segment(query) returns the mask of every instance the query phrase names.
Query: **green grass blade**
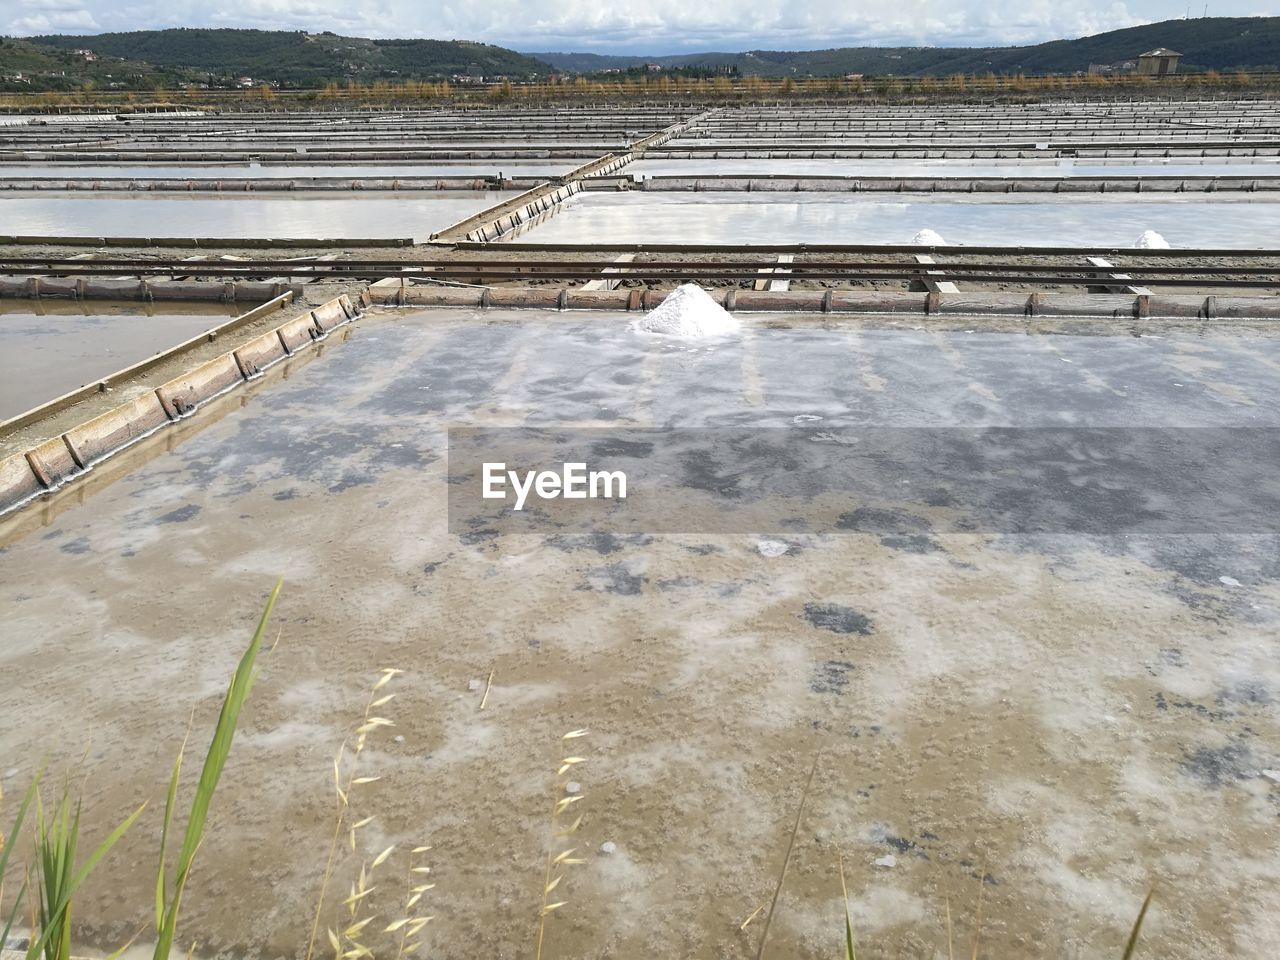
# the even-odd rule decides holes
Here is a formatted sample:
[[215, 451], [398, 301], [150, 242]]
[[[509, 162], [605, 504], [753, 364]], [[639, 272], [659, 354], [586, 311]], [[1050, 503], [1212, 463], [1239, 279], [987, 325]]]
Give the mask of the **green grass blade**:
[[43, 951], [49, 960], [66, 960], [70, 954], [70, 912], [72, 899], [76, 891], [100, 861], [119, 840], [146, 807], [145, 802], [119, 825], [112, 832], [92, 853], [79, 870], [74, 870], [74, 855], [78, 840], [79, 808], [72, 818], [69, 797], [65, 792], [52, 821], [46, 821], [37, 799], [38, 819], [37, 852], [40, 865], [43, 895], [40, 906], [40, 936], [32, 938], [26, 956], [32, 960]]
[[155, 923], [158, 930], [163, 924], [166, 889], [166, 861], [169, 830], [172, 823], [181, 768], [190, 728], [180, 748], [174, 764], [166, 798], [155, 893]]
[[[20, 834], [20, 830], [32, 801], [35, 797], [39, 783], [44, 771], [43, 765], [37, 772], [25, 793], [8, 836], [16, 839]], [[13, 843], [7, 843], [0, 851], [0, 878], [3, 878], [13, 847]]]
[[[8, 836], [12, 839], [0, 849], [0, 886], [5, 875], [10, 857], [32, 802], [36, 797], [39, 783], [45, 768], [41, 766], [24, 794]], [[0, 931], [0, 944], [6, 943], [19, 912], [28, 888], [25, 876], [11, 910], [4, 922], [3, 927]]]
[[232, 676], [206, 757], [192, 803], [177, 861], [172, 895], [163, 906], [153, 958], [157, 960], [167, 960], [172, 948], [182, 897], [195, 855], [202, 841], [211, 802], [227, 760], [242, 707], [252, 688], [256, 661], [271, 613], [282, 586], [282, 578], [275, 585], [251, 642]]
[[72, 878], [68, 893], [72, 892], [81, 885], [97, 864], [118, 841], [145, 809], [147, 802], [143, 802], [129, 817], [116, 827], [108, 837], [99, 845]]
[[1148, 892], [1144, 900], [1137, 918], [1129, 936], [1122, 960], [1130, 960], [1135, 953], [1140, 934], [1146, 915], [1154, 894], [1154, 886]]
[[27, 889], [27, 883], [24, 878], [24, 881], [20, 887], [12, 908], [8, 916], [5, 921], [2, 931], [0, 931], [0, 944], [8, 942], [10, 932], [22, 905]]

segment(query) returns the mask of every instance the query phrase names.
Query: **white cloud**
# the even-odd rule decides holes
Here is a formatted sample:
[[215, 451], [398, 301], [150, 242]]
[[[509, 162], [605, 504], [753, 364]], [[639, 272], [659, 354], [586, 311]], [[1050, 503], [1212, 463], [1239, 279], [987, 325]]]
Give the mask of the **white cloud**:
[[[356, 35], [476, 39], [531, 50], [609, 50], [659, 53], [701, 50], [818, 48], [857, 45], [1007, 45], [1086, 35], [1184, 14], [1164, 0], [902, 0], [889, 4], [872, 0], [637, 0], [614, 4], [591, 0], [447, 0], [431, 4], [410, 0], [223, 0], [215, 5], [203, 0], [25, 0], [21, 15], [4, 16], [11, 0], [0, 0], [0, 31], [21, 34], [55, 31], [130, 30], [175, 26], [247, 26], [269, 29], [329, 30]], [[1258, 0], [1225, 0], [1212, 5], [1216, 15], [1245, 15]]]
[[12, 19], [3, 28], [8, 34], [27, 35], [49, 33], [70, 33], [94, 31], [99, 29], [98, 23], [91, 12], [81, 0], [27, 0], [23, 5], [23, 16]]

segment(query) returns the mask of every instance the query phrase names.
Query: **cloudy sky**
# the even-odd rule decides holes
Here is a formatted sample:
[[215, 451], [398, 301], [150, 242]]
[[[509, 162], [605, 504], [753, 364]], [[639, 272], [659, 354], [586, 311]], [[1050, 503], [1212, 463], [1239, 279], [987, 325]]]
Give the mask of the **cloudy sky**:
[[[746, 49], [806, 49], [858, 45], [974, 45], [1026, 43], [1093, 33], [1205, 12], [1203, 0], [1194, 6], [1161, 0], [913, 0], [618, 0], [321, 0], [0, 0], [0, 34], [19, 35], [46, 33], [90, 33], [184, 26], [226, 26], [331, 31], [353, 35], [482, 40], [527, 51], [585, 51], [654, 54]], [[1220, 0], [1209, 5], [1209, 14], [1229, 17], [1280, 13], [1280, 0]]]

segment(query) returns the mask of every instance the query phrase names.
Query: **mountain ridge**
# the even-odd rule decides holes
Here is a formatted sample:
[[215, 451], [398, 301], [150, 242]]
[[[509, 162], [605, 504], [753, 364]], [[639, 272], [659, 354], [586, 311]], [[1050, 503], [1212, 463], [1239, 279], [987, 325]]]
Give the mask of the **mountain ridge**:
[[525, 53], [469, 40], [371, 39], [322, 32], [192, 28], [0, 39], [0, 90], [132, 89], [176, 86], [317, 88], [329, 85], [509, 79], [515, 81], [545, 79], [552, 74], [597, 74], [611, 70], [645, 69], [645, 65], [770, 78], [860, 75], [914, 77], [959, 75], [1069, 74], [1086, 71], [1091, 63], [1120, 63], [1156, 46], [1177, 49], [1183, 56], [1179, 71], [1280, 70], [1280, 17], [1213, 17], [1148, 24], [1081, 38], [1017, 47], [838, 47], [825, 50], [710, 52], [659, 57], [572, 53]]
[[1163, 21], [1074, 39], [1060, 39], [1032, 45], [1001, 47], [848, 46], [806, 51], [711, 51], [661, 56], [617, 55], [571, 52], [531, 52], [527, 54], [566, 72], [599, 72], [612, 69], [626, 70], [652, 63], [667, 68], [730, 67], [743, 76], [837, 76], [853, 72], [871, 75], [934, 76], [953, 74], [1066, 73], [1087, 70], [1092, 63], [1110, 64], [1130, 59], [1153, 48], [1168, 47], [1184, 54], [1180, 68], [1185, 71], [1252, 69], [1280, 69], [1280, 17], [1209, 17]]

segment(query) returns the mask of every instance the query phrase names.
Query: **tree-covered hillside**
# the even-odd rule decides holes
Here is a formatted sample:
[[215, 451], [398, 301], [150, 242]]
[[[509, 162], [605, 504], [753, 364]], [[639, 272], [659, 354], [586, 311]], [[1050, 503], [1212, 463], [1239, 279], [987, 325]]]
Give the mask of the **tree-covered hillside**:
[[837, 76], [853, 72], [871, 75], [930, 75], [1004, 73], [1042, 74], [1083, 72], [1092, 63], [1110, 64], [1130, 59], [1153, 48], [1168, 47], [1183, 54], [1181, 70], [1280, 69], [1280, 17], [1208, 18], [1169, 21], [1124, 29], [1073, 40], [1058, 40], [1026, 47], [955, 48], [939, 47], [845, 47], [814, 51], [752, 51], [740, 53], [708, 53], [661, 57], [619, 56], [573, 53], [530, 53], [562, 70], [583, 72], [623, 69], [646, 63], [657, 63], [665, 67], [730, 65], [743, 76]]
[[99, 55], [144, 61], [164, 67], [192, 69], [220, 79], [246, 76], [287, 86], [321, 86], [329, 82], [393, 80], [436, 80], [456, 75], [501, 76], [523, 79], [549, 73], [549, 65], [505, 48], [464, 41], [416, 40], [376, 40], [339, 36], [335, 34], [237, 29], [173, 29], [83, 36], [50, 35], [31, 38], [34, 43], [64, 49], [89, 48]]

